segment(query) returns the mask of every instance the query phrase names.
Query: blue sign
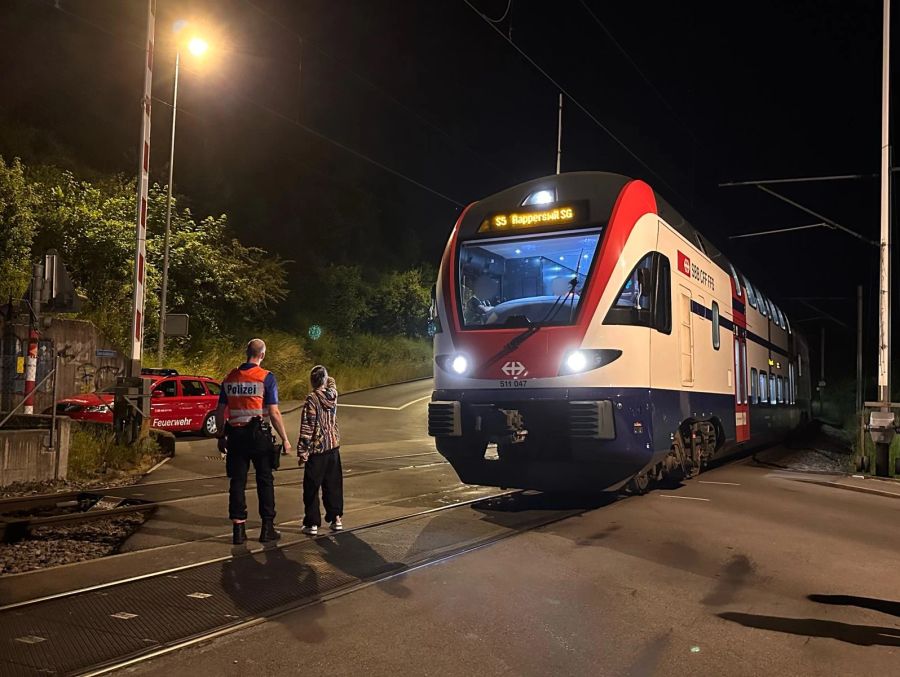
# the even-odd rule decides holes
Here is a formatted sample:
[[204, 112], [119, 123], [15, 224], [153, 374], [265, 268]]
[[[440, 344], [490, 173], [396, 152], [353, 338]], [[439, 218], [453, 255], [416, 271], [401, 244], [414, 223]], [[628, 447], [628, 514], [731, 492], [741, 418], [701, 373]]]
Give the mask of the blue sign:
[[117, 351], [108, 349], [98, 349], [94, 352], [96, 357], [107, 358], [115, 358], [117, 355]]

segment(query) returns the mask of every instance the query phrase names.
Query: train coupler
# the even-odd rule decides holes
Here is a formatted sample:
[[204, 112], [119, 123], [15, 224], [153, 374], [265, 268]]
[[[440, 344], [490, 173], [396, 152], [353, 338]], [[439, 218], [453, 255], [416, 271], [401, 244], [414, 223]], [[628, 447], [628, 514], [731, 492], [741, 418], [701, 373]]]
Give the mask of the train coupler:
[[528, 432], [525, 426], [525, 420], [520, 411], [513, 409], [501, 409], [491, 405], [473, 405], [472, 409], [474, 414], [475, 430], [483, 435], [492, 442], [501, 443], [520, 443], [525, 441]]

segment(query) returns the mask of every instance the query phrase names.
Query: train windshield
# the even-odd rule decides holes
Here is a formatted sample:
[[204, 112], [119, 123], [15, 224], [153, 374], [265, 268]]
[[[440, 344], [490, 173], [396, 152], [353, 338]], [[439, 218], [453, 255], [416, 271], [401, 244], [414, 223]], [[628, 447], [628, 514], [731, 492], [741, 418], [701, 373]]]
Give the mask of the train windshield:
[[582, 293], [603, 235], [601, 228], [579, 232], [538, 237], [510, 238], [464, 242], [461, 246], [459, 258], [460, 311], [463, 327], [468, 329], [573, 324]]

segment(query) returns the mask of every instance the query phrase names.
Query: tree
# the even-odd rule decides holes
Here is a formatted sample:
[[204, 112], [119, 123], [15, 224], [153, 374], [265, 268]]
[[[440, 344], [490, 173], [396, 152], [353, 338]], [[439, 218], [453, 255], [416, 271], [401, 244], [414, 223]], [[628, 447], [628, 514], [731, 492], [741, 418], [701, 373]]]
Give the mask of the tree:
[[18, 300], [28, 288], [31, 268], [31, 246], [34, 238], [36, 227], [34, 212], [37, 202], [35, 192], [27, 180], [21, 163], [17, 158], [7, 165], [0, 155], [0, 303], [5, 302], [10, 296]]
[[[71, 173], [45, 167], [34, 173], [42, 196], [35, 249], [39, 253], [51, 247], [60, 251], [76, 286], [88, 299], [83, 315], [92, 320], [116, 343], [126, 345], [130, 328], [135, 228], [135, 182], [119, 176], [93, 182], [81, 181]], [[172, 212], [167, 310], [191, 314], [193, 336], [216, 336], [247, 323], [259, 323], [272, 319], [274, 308], [286, 295], [284, 263], [261, 249], [244, 246], [231, 235], [225, 215], [197, 220], [188, 208], [179, 208], [175, 201]], [[148, 210], [145, 329], [150, 340], [158, 336], [159, 292], [161, 285], [167, 192], [155, 184], [149, 189]]]
[[382, 276], [372, 294], [371, 307], [371, 317], [368, 324], [372, 332], [391, 335], [400, 334], [415, 337], [425, 335], [430, 304], [430, 280], [426, 280], [425, 274], [422, 269], [414, 268], [404, 271], [392, 271]]

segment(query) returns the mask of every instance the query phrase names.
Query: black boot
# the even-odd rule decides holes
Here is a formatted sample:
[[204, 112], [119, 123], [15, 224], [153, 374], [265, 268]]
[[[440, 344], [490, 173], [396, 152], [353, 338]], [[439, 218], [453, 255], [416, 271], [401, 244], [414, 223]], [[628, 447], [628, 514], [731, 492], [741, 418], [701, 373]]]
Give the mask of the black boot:
[[262, 526], [259, 539], [260, 542], [267, 542], [279, 540], [282, 534], [274, 528], [273, 519], [264, 519], [262, 522]]
[[246, 532], [245, 523], [233, 523], [233, 545], [239, 545], [243, 544], [246, 540]]

